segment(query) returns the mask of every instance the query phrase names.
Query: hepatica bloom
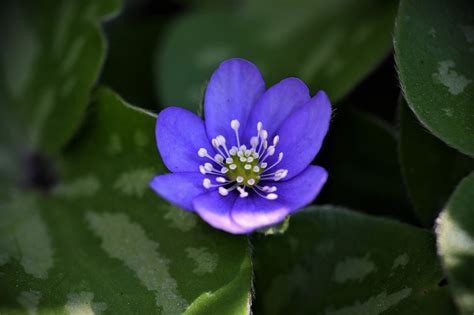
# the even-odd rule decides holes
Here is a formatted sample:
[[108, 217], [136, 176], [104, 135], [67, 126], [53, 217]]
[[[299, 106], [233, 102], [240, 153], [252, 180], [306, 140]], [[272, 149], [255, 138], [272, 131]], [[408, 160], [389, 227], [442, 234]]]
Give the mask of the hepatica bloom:
[[184, 209], [197, 212], [201, 218], [216, 228], [237, 234], [248, 233], [256, 229], [278, 223], [290, 214], [311, 202], [317, 195], [327, 179], [327, 173], [322, 167], [309, 165], [320, 149], [328, 129], [331, 113], [331, 105], [325, 93], [321, 91], [311, 98], [307, 86], [298, 78], [288, 78], [266, 90], [264, 80], [255, 65], [243, 59], [231, 59], [222, 63], [212, 76], [206, 90], [204, 104], [205, 121], [193, 113], [182, 108], [170, 107], [159, 113], [156, 126], [156, 141], [164, 163], [172, 173], [154, 177], [150, 186], [164, 198]]

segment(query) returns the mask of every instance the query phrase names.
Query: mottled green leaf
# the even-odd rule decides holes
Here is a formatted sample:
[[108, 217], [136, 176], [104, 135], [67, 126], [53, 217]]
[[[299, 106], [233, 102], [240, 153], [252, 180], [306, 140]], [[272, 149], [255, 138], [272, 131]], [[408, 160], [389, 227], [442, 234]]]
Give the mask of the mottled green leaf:
[[286, 77], [293, 76], [299, 77], [307, 82], [313, 92], [318, 89], [324, 89], [333, 101], [339, 100], [382, 60], [391, 47], [390, 41], [397, 1], [352, 0], [322, 1], [299, 1], [297, 5], [292, 2], [281, 0], [248, 1], [239, 9], [220, 11], [202, 10], [185, 16], [173, 25], [167, 38], [163, 44], [163, 50], [156, 51], [157, 92], [164, 106], [176, 105], [196, 109], [199, 103], [200, 92], [205, 82], [220, 62], [232, 57], [240, 57], [252, 61], [261, 69], [268, 86], [274, 84]]
[[283, 235], [255, 238], [254, 245], [256, 284], [256, 314], [323, 314], [327, 315], [392, 314], [454, 314], [453, 307], [447, 287], [438, 285], [444, 277], [436, 256], [434, 235], [428, 231], [385, 219], [376, 218], [328, 206], [308, 208], [293, 216], [288, 231]]
[[474, 275], [473, 271], [474, 261], [474, 179], [474, 172], [463, 180], [462, 180], [450, 198], [438, 221], [437, 233], [438, 241], [438, 247], [442, 260], [443, 265], [447, 273], [450, 286], [454, 295], [455, 301], [462, 314], [470, 315], [474, 313]]
[[3, 105], [0, 110], [0, 124], [19, 151], [26, 152], [41, 150], [53, 154], [70, 139], [76, 131], [89, 101], [89, 91], [97, 77], [104, 58], [105, 44], [99, 25], [100, 21], [117, 11], [120, 0], [107, 0], [97, 1], [93, 0], [77, 1], [72, 0], [34, 1], [21, 0], [2, 3], [1, 21], [2, 49], [0, 61], [0, 101]]
[[333, 121], [321, 155], [322, 165], [326, 165], [329, 173], [329, 179], [324, 188], [322, 198], [333, 204], [337, 204], [366, 212], [399, 218], [404, 220], [411, 221], [415, 219], [412, 212], [404, 186], [397, 157], [397, 140], [395, 130], [386, 123], [375, 117], [358, 111], [350, 106], [341, 106], [335, 113]]
[[68, 148], [60, 164], [61, 182], [47, 195], [10, 188], [6, 191], [9, 197], [0, 200], [0, 314], [16, 314], [21, 311], [61, 314], [87, 314], [104, 312], [110, 314], [182, 314], [189, 306], [188, 314], [247, 314], [250, 296], [251, 272], [247, 238], [230, 235], [211, 228], [195, 215], [172, 206], [155, 195], [147, 185], [155, 174], [165, 172], [155, 146], [154, 135], [155, 118], [128, 106], [109, 90], [99, 90], [86, 124], [81, 133]]
[[451, 148], [430, 133], [416, 118], [403, 100], [400, 105], [400, 140], [399, 153], [402, 169], [402, 171], [409, 194], [414, 205], [415, 212], [424, 225], [428, 227], [432, 226], [438, 214], [444, 206], [448, 198], [459, 181], [467, 175], [474, 169], [474, 160], [460, 153], [456, 150]]
[[436, 1], [426, 0], [402, 0], [400, 6], [395, 33], [395, 50], [400, 79], [406, 100], [418, 118], [431, 132], [449, 145], [470, 156], [474, 156], [474, 104], [474, 7], [471, 0]]

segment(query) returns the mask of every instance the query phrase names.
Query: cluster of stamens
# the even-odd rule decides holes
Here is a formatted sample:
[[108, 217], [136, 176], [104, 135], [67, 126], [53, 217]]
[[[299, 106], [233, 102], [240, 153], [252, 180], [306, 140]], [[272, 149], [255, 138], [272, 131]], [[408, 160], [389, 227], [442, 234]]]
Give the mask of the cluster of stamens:
[[278, 181], [286, 177], [288, 171], [285, 169], [281, 169], [271, 172], [283, 160], [283, 152], [280, 152], [276, 161], [271, 166], [266, 160], [276, 153], [276, 147], [279, 141], [279, 136], [275, 135], [270, 146], [268, 140], [268, 132], [263, 129], [263, 124], [258, 121], [257, 128], [257, 135], [250, 138], [250, 147], [240, 143], [239, 132], [240, 124], [238, 120], [232, 120], [230, 125], [235, 134], [237, 146], [233, 146], [229, 149], [226, 144], [226, 140], [224, 136], [220, 135], [212, 139], [211, 143], [218, 153], [213, 156], [209, 155], [208, 151], [204, 148], [199, 149], [198, 154], [200, 157], [209, 159], [210, 161], [200, 165], [200, 172], [205, 175], [207, 174], [216, 176], [214, 184], [210, 178], [203, 179], [203, 186], [207, 189], [214, 188], [218, 188], [219, 193], [223, 196], [227, 196], [229, 192], [236, 189], [239, 193], [241, 198], [246, 198], [249, 194], [250, 189], [260, 196], [269, 200], [273, 200], [278, 198], [276, 186], [262, 186], [258, 184], [262, 181]]

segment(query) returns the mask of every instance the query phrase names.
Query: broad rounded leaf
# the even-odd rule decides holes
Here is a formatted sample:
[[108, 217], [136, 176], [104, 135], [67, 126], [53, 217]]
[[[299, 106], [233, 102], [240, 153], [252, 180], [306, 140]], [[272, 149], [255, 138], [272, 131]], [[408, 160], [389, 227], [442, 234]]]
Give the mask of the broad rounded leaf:
[[205, 84], [214, 70], [223, 60], [233, 57], [245, 58], [255, 63], [262, 72], [268, 87], [275, 84], [284, 78], [292, 76], [300, 78], [307, 83], [313, 93], [321, 89], [325, 90], [333, 101], [339, 100], [350, 90], [387, 55], [391, 47], [390, 40], [396, 9], [397, 1], [355, 0], [340, 0], [335, 2], [306, 0], [295, 3], [284, 0], [264, 0], [245, 3], [240, 8], [217, 11], [204, 8], [195, 13], [184, 16], [173, 25], [161, 49], [156, 52], [155, 72], [157, 77], [157, 92], [164, 106], [182, 106], [190, 108], [197, 108]]
[[408, 104], [422, 123], [435, 135], [449, 145], [470, 156], [474, 156], [474, 109], [473, 105], [474, 95], [474, 7], [471, 0], [434, 1], [428, 0], [402, 0], [400, 5], [394, 42], [397, 62], [401, 84]]
[[247, 314], [250, 296], [251, 270], [247, 238], [234, 236], [212, 229], [195, 215], [172, 206], [157, 196], [148, 186], [155, 174], [166, 172], [157, 152], [154, 137], [155, 118], [128, 106], [109, 90], [99, 90], [83, 131], [68, 148], [63, 157], [60, 170], [61, 180], [49, 195], [10, 189], [2, 189], [0, 209], [0, 314], [17, 314], [21, 312], [89, 314], [104, 312], [110, 314], [181, 314], [186, 311], [191, 314], [242, 314]]
[[77, 1], [72, 0], [36, 1], [20, 0], [22, 1], [6, 1], [2, 6], [1, 20], [2, 52], [0, 63], [0, 95], [4, 104], [0, 110], [0, 123], [4, 128], [7, 123], [12, 125], [9, 133], [13, 141], [23, 152], [40, 151], [55, 154], [75, 133], [81, 121], [89, 101], [89, 92], [97, 77], [104, 58], [105, 44], [99, 22], [117, 11], [120, 4], [120, 0], [111, 0], [97, 1], [93, 0]]
[[448, 146], [430, 133], [416, 118], [408, 107], [405, 101], [401, 101], [400, 108], [400, 132], [399, 153], [402, 170], [403, 175], [409, 195], [414, 205], [414, 209], [418, 217], [425, 226], [432, 227], [436, 218], [459, 181], [467, 175], [474, 169], [474, 160], [460, 153], [456, 150]]
[[449, 282], [454, 295], [455, 301], [462, 314], [469, 315], [474, 314], [474, 275], [473, 271], [474, 261], [474, 218], [473, 214], [474, 196], [474, 173], [463, 179], [452, 195], [440, 216], [438, 222], [437, 232], [439, 252], [441, 256], [443, 265], [447, 273]]
[[255, 311], [259, 314], [324, 314], [329, 315], [370, 314], [455, 314], [447, 287], [438, 285], [444, 277], [436, 256], [434, 236], [428, 231], [392, 221], [368, 216], [328, 206], [308, 208], [293, 216], [288, 230], [282, 235], [255, 238], [253, 242], [255, 257], [256, 293]]

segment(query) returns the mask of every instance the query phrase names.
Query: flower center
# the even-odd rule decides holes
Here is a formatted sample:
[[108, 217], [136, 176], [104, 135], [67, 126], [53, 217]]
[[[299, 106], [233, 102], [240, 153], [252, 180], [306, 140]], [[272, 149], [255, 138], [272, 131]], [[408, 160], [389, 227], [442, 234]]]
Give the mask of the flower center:
[[248, 196], [248, 190], [251, 190], [260, 196], [267, 199], [273, 200], [278, 198], [276, 186], [262, 185], [258, 185], [264, 182], [278, 181], [286, 177], [288, 171], [282, 168], [270, 173], [283, 159], [283, 152], [280, 152], [276, 161], [272, 165], [268, 165], [267, 159], [275, 154], [277, 145], [279, 141], [279, 136], [275, 135], [272, 141], [272, 145], [268, 145], [268, 132], [264, 130], [261, 122], [257, 122], [257, 135], [251, 138], [249, 148], [244, 144], [241, 145], [238, 131], [240, 127], [239, 120], [232, 120], [230, 125], [235, 134], [237, 145], [228, 149], [225, 137], [220, 135], [210, 141], [218, 153], [214, 157], [210, 156], [205, 148], [199, 149], [198, 154], [200, 157], [209, 159], [212, 162], [207, 162], [200, 166], [200, 172], [204, 175], [208, 174], [218, 176], [214, 178], [215, 183], [207, 176], [203, 181], [203, 186], [208, 189], [213, 187], [217, 187], [220, 194], [224, 196], [228, 195], [230, 191], [237, 189], [242, 199]]

